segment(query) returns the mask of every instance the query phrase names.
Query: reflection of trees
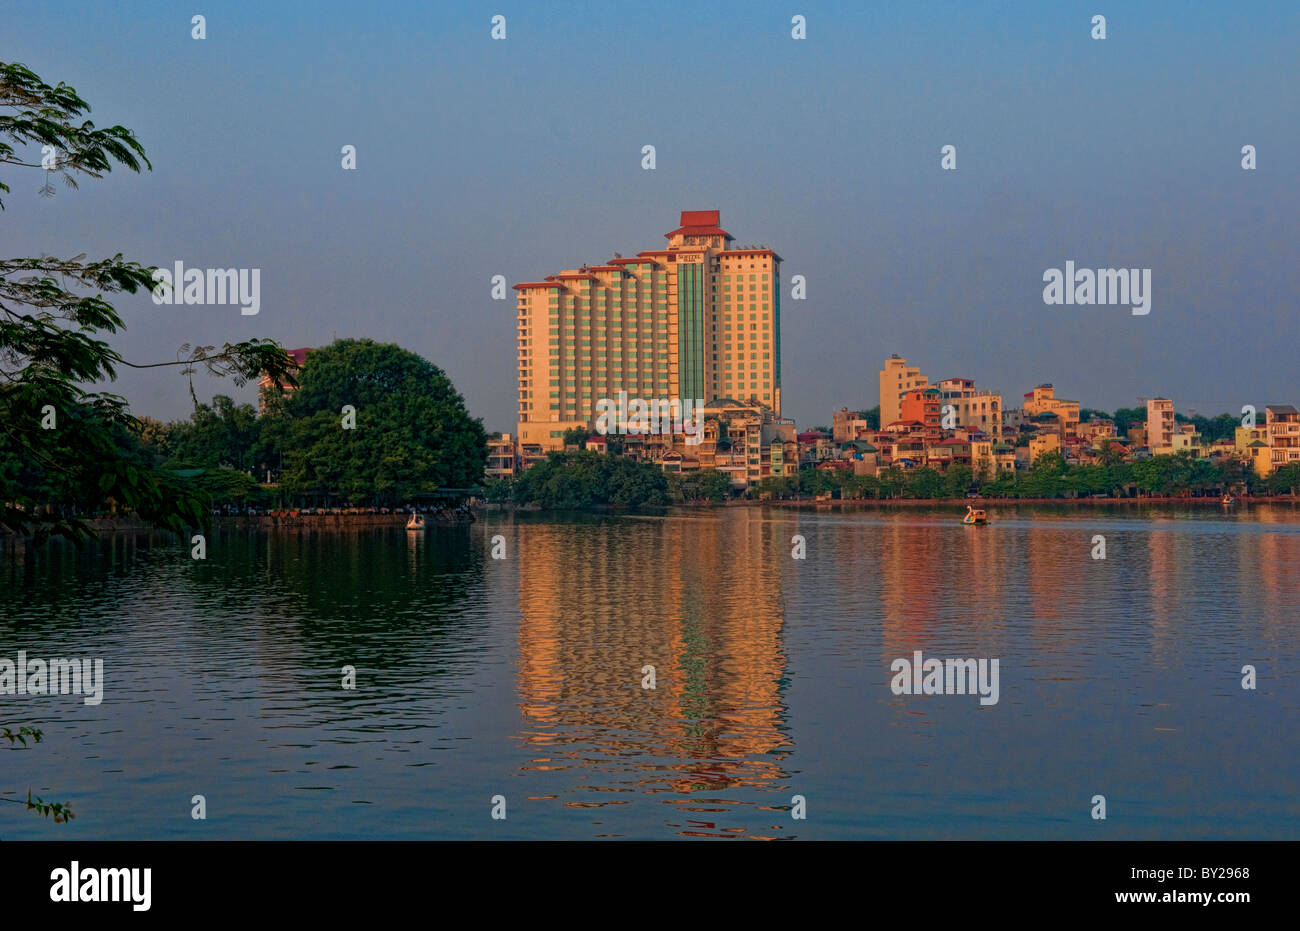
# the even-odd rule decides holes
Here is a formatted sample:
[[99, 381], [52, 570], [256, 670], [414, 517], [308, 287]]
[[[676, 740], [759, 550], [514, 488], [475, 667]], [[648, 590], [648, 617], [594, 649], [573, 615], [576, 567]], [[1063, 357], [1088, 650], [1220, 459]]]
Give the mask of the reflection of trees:
[[[341, 655], [358, 667], [391, 670], [414, 665], [424, 674], [437, 674], [447, 669], [442, 647], [473, 639], [462, 623], [462, 613], [472, 591], [481, 588], [484, 555], [466, 527], [436, 527], [411, 540], [404, 529], [246, 535], [232, 531], [220, 538], [221, 563], [212, 560], [213, 546], [209, 547], [209, 562], [195, 568], [194, 583], [205, 607], [202, 613], [220, 619], [219, 623], [239, 625], [251, 610], [266, 621], [297, 627], [295, 642], [312, 665], [333, 666]], [[258, 579], [256, 604], [237, 587], [239, 579]]]
[[203, 650], [220, 646], [225, 637], [255, 640], [258, 655], [334, 672], [342, 661], [377, 671], [417, 667], [422, 675], [437, 675], [464, 658], [461, 648], [477, 636], [462, 617], [472, 593], [482, 588], [484, 554], [467, 527], [439, 527], [423, 534], [412, 552], [404, 529], [269, 534], [219, 528], [207, 537], [207, 560], [191, 560], [188, 547], [166, 533], [104, 534], [81, 551], [56, 542], [42, 548], [31, 571], [25, 571], [22, 557], [0, 548], [0, 616], [23, 613], [9, 608], [33, 601], [53, 623], [84, 624], [87, 613], [104, 620], [105, 632], [128, 628], [164, 610], [177, 619], [176, 643]]
[[155, 546], [176, 547], [176, 537], [155, 530], [138, 533], [109, 533], [87, 540], [80, 550], [67, 541], [55, 539], [39, 546], [0, 540], [0, 639], [13, 629], [4, 624], [6, 619], [28, 613], [39, 614], [53, 623], [64, 617], [79, 617], [93, 599], [97, 612], [102, 604], [106, 616], [121, 618], [119, 605], [131, 596], [131, 588], [123, 582], [141, 570], [141, 556]]

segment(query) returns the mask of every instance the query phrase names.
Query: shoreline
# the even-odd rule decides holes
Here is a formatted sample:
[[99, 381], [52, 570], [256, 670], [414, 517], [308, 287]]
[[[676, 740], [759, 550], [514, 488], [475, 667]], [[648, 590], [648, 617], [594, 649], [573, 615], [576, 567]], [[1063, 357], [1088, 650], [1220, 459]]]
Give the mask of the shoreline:
[[987, 508], [1021, 505], [1060, 505], [1078, 507], [1092, 506], [1169, 504], [1212, 505], [1222, 508], [1233, 508], [1255, 504], [1300, 504], [1300, 498], [1286, 495], [1270, 496], [1237, 497], [1232, 505], [1224, 505], [1218, 497], [1164, 496], [1095, 498], [1089, 497], [1063, 498], [1001, 498], [995, 497], [932, 499], [842, 499], [826, 501], [798, 500], [751, 502], [741, 502], [781, 507], [846, 507], [927, 506], [942, 507], [947, 505], [958, 506], [967, 504]]
[[[409, 515], [402, 512], [386, 514], [345, 514], [309, 515], [293, 514], [245, 516], [220, 515], [212, 517], [212, 528], [254, 531], [272, 531], [302, 533], [333, 532], [387, 527], [404, 528]], [[85, 521], [99, 536], [118, 534], [160, 533], [176, 535], [171, 531], [134, 517], [90, 518]], [[449, 511], [439, 515], [425, 514], [425, 520], [430, 527], [468, 526], [478, 518], [472, 513]], [[30, 542], [30, 538], [20, 536], [7, 530], [0, 530], [0, 544], [11, 543], [24, 544]], [[198, 528], [188, 528], [186, 534], [196, 532]]]
[[[753, 499], [735, 499], [722, 502], [679, 502], [646, 509], [653, 510], [680, 508], [705, 510], [712, 509], [761, 507], [787, 508], [854, 509], [903, 507], [960, 508], [967, 504], [985, 509], [1020, 505], [1046, 506], [1053, 505], [1076, 507], [1108, 507], [1114, 505], [1160, 505], [1181, 504], [1235, 508], [1257, 504], [1285, 504], [1300, 505], [1300, 497], [1280, 495], [1237, 498], [1232, 505], [1224, 505], [1217, 496], [1194, 497], [1170, 496], [1096, 498], [1087, 497], [1067, 498], [999, 498], [993, 497], [930, 499], [903, 498], [897, 499], [837, 499], [822, 501], [810, 499], [759, 500]], [[540, 514], [551, 512], [635, 513], [629, 509], [604, 505], [573, 508], [544, 508], [536, 504], [518, 505], [507, 503], [489, 503], [482, 508], [486, 512]]]
[[[1237, 498], [1233, 505], [1225, 505], [1216, 497], [1161, 496], [1125, 498], [1025, 498], [901, 499], [769, 500], [765, 501], [741, 499], [722, 502], [684, 502], [648, 509], [653, 511], [680, 508], [699, 510], [735, 508], [760, 508], [834, 510], [848, 511], [873, 509], [914, 508], [951, 509], [959, 514], [966, 503], [992, 509], [1022, 506], [1059, 506], [1071, 508], [1106, 508], [1114, 506], [1183, 505], [1237, 509], [1257, 504], [1290, 505], [1300, 508], [1300, 497], [1280, 495]], [[213, 529], [302, 533], [335, 532], [388, 527], [403, 528], [408, 516], [405, 512], [384, 515], [374, 514], [219, 516], [213, 517]], [[597, 514], [638, 513], [628, 509], [605, 506], [582, 508], [547, 509], [534, 505], [515, 505], [507, 503], [490, 503], [465, 512], [450, 511], [439, 516], [425, 515], [431, 527], [467, 526], [476, 521], [478, 512], [539, 514], [579, 512]], [[98, 536], [118, 534], [172, 533], [134, 517], [92, 519], [87, 521]], [[0, 545], [25, 544], [31, 540], [0, 528]]]

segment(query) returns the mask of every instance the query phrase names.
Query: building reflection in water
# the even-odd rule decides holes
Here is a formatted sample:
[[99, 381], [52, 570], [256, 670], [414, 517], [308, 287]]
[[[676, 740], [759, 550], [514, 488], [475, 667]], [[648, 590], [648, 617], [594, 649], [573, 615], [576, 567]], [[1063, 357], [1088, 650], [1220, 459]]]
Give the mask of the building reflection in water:
[[[782, 762], [792, 749], [783, 695], [786, 658], [782, 641], [784, 617], [776, 525], [760, 520], [724, 520], [707, 515], [597, 521], [576, 534], [570, 526], [518, 523], [520, 621], [518, 687], [524, 727], [518, 736], [533, 753], [527, 770], [584, 769], [583, 793], [659, 793], [682, 814], [665, 816], [685, 834], [749, 833], [744, 828], [724, 827], [731, 808], [773, 809], [772, 822], [785, 821], [789, 799]], [[623, 803], [613, 800], [565, 800], [565, 804], [588, 807]], [[655, 667], [655, 689], [642, 688], [645, 666]], [[774, 792], [770, 805], [754, 792]]]

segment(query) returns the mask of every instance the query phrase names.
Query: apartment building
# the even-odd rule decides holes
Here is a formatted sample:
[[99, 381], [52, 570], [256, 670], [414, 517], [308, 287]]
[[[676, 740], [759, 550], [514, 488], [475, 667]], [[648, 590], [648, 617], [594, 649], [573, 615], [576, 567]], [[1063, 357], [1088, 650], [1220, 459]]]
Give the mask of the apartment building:
[[909, 390], [929, 387], [928, 378], [920, 373], [918, 368], [908, 366], [906, 360], [894, 353], [885, 363], [879, 374], [880, 424], [882, 428], [901, 419], [901, 398]]
[[941, 415], [941, 395], [937, 388], [930, 387], [910, 390], [904, 393], [900, 401], [900, 416], [896, 422], [906, 424], [919, 423], [921, 432], [927, 442], [937, 442], [942, 438]]
[[1170, 454], [1173, 449], [1173, 439], [1176, 432], [1174, 410], [1172, 400], [1161, 397], [1147, 399], [1146, 444], [1154, 455]]
[[514, 438], [511, 433], [491, 433], [488, 438], [487, 443], [488, 455], [485, 473], [489, 479], [505, 479], [513, 477], [518, 470], [518, 456]]
[[1003, 418], [1002, 396], [998, 393], [978, 390], [973, 380], [964, 378], [950, 378], [939, 381], [937, 387], [941, 397], [942, 408], [951, 407], [954, 427], [977, 427], [992, 438], [1000, 438], [1002, 434]]
[[627, 391], [630, 398], [706, 400], [721, 397], [740, 398], [780, 416], [781, 403], [780, 332], [780, 255], [767, 247], [735, 247], [733, 236], [720, 227], [719, 210], [682, 211], [679, 227], [666, 234], [667, 248], [640, 252], [634, 259], [617, 255], [602, 265], [586, 265], [513, 286], [517, 294], [519, 442], [530, 447], [560, 448], [564, 431], [577, 426], [594, 430], [596, 401]]
[[858, 411], [851, 411], [844, 406], [838, 411], [834, 412], [832, 418], [832, 437], [835, 443], [842, 443], [856, 439], [859, 431], [868, 429], [868, 424]]
[[1266, 409], [1266, 419], [1267, 441], [1270, 451], [1270, 472], [1287, 465], [1300, 462], [1300, 414], [1293, 405], [1268, 405]]
[[1023, 410], [1025, 418], [1030, 419], [1045, 414], [1054, 414], [1059, 422], [1062, 438], [1076, 435], [1080, 416], [1080, 402], [1055, 397], [1054, 386], [1049, 383], [1043, 383], [1024, 395]]

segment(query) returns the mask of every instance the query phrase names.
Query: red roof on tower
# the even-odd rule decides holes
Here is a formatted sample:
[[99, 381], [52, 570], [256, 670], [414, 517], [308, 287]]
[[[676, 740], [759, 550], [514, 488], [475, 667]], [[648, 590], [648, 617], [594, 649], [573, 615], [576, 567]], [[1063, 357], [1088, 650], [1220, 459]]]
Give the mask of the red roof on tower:
[[682, 211], [680, 222], [683, 227], [706, 226], [717, 226], [720, 222], [720, 210], [699, 210], [697, 211]]
[[677, 235], [722, 236], [728, 239], [735, 239], [730, 234], [720, 228], [720, 210], [698, 210], [696, 211], [682, 211], [680, 219], [681, 226], [677, 229], [664, 235], [668, 238]]

